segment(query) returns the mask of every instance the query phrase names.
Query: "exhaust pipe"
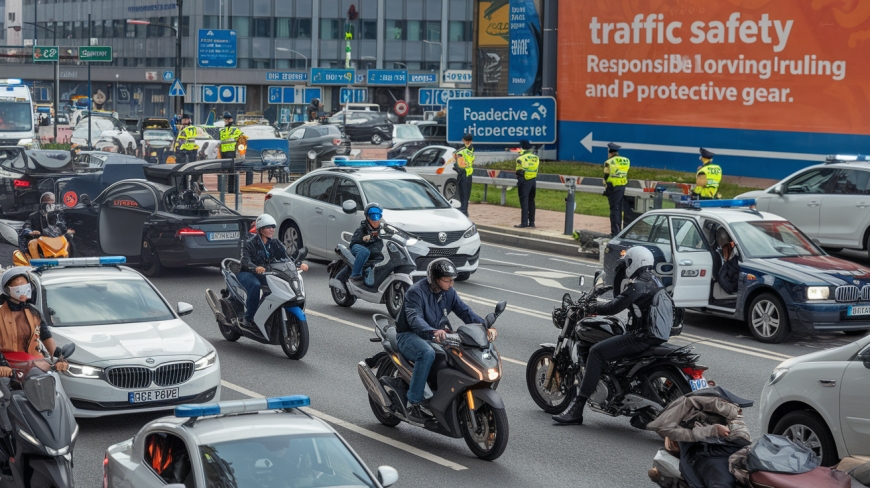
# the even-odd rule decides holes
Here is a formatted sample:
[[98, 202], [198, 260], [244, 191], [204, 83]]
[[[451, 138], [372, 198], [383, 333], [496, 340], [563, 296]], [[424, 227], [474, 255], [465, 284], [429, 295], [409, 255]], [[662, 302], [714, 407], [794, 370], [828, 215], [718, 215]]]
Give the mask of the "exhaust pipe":
[[369, 394], [384, 410], [389, 411], [392, 403], [383, 387], [375, 376], [371, 369], [366, 365], [365, 361], [360, 361], [358, 364], [358, 372], [361, 379]]
[[211, 289], [207, 289], [205, 294], [206, 298], [208, 304], [212, 310], [215, 316], [217, 321], [224, 324], [228, 324], [228, 321], [226, 315], [223, 310], [224, 308], [223, 303]]

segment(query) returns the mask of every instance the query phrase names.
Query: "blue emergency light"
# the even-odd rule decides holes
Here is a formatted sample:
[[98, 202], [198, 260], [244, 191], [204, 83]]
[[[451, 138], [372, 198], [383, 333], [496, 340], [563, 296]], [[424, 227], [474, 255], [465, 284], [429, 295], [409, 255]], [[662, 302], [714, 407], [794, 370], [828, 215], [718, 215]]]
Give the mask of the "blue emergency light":
[[408, 161], [404, 159], [386, 160], [355, 160], [334, 158], [334, 163], [336, 167], [404, 167]]
[[199, 417], [241, 413], [306, 407], [310, 405], [310, 397], [303, 395], [293, 395], [280, 397], [239, 400], [202, 404], [188, 404], [177, 406], [174, 413], [177, 418], [195, 418]]
[[105, 256], [103, 257], [65, 258], [49, 259], [34, 259], [30, 261], [30, 265], [37, 268], [44, 267], [55, 267], [59, 266], [68, 267], [76, 267], [99, 266], [125, 264], [127, 259], [123, 256]]
[[753, 207], [757, 204], [755, 199], [734, 199], [730, 200], [698, 200], [690, 202], [693, 208], [723, 208], [746, 207]]

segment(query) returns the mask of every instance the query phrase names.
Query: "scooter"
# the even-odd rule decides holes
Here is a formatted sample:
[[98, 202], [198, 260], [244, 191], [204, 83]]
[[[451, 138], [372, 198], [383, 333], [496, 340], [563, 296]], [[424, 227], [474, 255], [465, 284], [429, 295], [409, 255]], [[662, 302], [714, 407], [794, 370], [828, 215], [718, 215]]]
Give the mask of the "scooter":
[[220, 291], [220, 297], [210, 289], [206, 289], [206, 299], [216, 318], [220, 332], [227, 341], [234, 342], [243, 336], [263, 344], [280, 344], [288, 358], [298, 360], [306, 355], [309, 344], [309, 337], [307, 321], [304, 311], [305, 295], [303, 283], [298, 266], [307, 255], [307, 248], [301, 247], [294, 259], [271, 262], [266, 267], [265, 275], [267, 286], [262, 287], [264, 293], [254, 318], [255, 328], [249, 328], [242, 324], [245, 314], [246, 292], [236, 276], [240, 271], [240, 261], [232, 258], [223, 259], [221, 266], [221, 271], [225, 279], [226, 287]]
[[17, 229], [7, 222], [0, 221], [0, 238], [9, 244], [14, 245], [19, 248], [12, 252], [13, 266], [29, 266], [30, 259], [53, 258], [62, 258], [71, 257], [70, 233], [64, 234], [55, 226], [46, 226], [44, 234], [33, 237], [24, 244], [23, 240], [19, 238]]
[[[335, 303], [344, 307], [351, 307], [358, 297], [370, 303], [385, 303], [389, 314], [394, 318], [398, 317], [404, 302], [404, 294], [413, 283], [411, 273], [416, 270], [416, 258], [429, 254], [429, 247], [422, 241], [389, 224], [383, 224], [380, 229], [380, 237], [383, 242], [383, 259], [379, 261], [369, 260], [366, 264], [364, 273], [368, 273], [370, 268], [373, 278], [371, 286], [366, 283], [356, 284], [349, 280], [350, 273], [356, 258], [346, 244], [339, 244], [335, 250], [339, 257], [328, 265], [330, 291]], [[352, 233], [342, 232], [342, 239], [349, 244]]]
[[395, 322], [383, 314], [374, 314], [376, 338], [371, 338], [371, 342], [381, 342], [384, 351], [358, 363], [358, 373], [368, 393], [370, 406], [375, 417], [384, 425], [394, 427], [403, 421], [452, 438], [463, 437], [471, 451], [478, 457], [485, 460], [494, 460], [501, 456], [508, 444], [509, 428], [504, 404], [496, 389], [502, 374], [501, 360], [498, 351], [488, 338], [487, 331], [506, 307], [506, 302], [498, 302], [494, 312], [485, 317], [486, 324], [467, 324], [458, 327], [456, 333], [448, 333], [442, 344], [431, 343], [436, 355], [424, 392], [424, 399], [429, 405], [423, 409], [424, 421], [422, 425], [409, 421], [405, 409], [407, 393], [414, 365], [403, 357], [398, 348]]
[[[28, 488], [55, 487], [74, 487], [72, 453], [79, 429], [72, 412], [72, 405], [62, 389], [51, 361], [24, 353], [3, 353], [13, 371], [12, 378], [0, 378], [0, 427], [3, 431], [0, 440], [0, 484], [5, 487]], [[55, 358], [61, 360], [72, 355], [75, 349], [74, 343], [55, 350]]]

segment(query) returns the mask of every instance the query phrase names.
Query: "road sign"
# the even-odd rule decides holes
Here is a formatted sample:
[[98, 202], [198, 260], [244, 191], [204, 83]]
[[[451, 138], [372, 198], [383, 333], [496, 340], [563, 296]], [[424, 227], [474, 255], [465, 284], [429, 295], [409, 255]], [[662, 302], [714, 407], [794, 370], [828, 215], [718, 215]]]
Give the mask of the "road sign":
[[296, 104], [307, 103], [302, 101], [304, 97], [304, 88], [291, 86], [270, 86], [268, 89], [268, 104]]
[[33, 62], [44, 62], [59, 61], [59, 50], [57, 46], [35, 46], [33, 49]]
[[366, 74], [355, 74], [354, 79], [354, 84], [358, 85], [365, 84], [366, 82]]
[[203, 29], [199, 29], [198, 52], [198, 66], [205, 68], [237, 68], [237, 34], [235, 30]]
[[301, 81], [303, 82], [308, 80], [308, 73], [304, 72], [266, 72], [266, 81]]
[[418, 101], [419, 105], [428, 106], [444, 106], [447, 104], [447, 100], [454, 98], [469, 98], [473, 96], [472, 90], [466, 89], [432, 89], [420, 88], [418, 96]]
[[394, 86], [407, 86], [408, 74], [407, 70], [368, 70], [367, 75], [367, 85]]
[[179, 79], [176, 79], [170, 87], [169, 92], [169, 96], [174, 97], [184, 97], [186, 93], [184, 87], [181, 83]]
[[311, 68], [310, 83], [313, 85], [349, 85], [353, 83], [355, 71], [354, 69], [315, 68]]
[[226, 85], [202, 85], [202, 103], [218, 103], [241, 104], [246, 103], [246, 86]]
[[340, 104], [353, 103], [363, 103], [368, 101], [368, 88], [340, 88]]
[[472, 83], [472, 70], [446, 70], [444, 73], [444, 83]]
[[111, 46], [82, 46], [78, 48], [78, 55], [79, 61], [96, 62], [111, 62], [113, 59], [113, 52]]
[[408, 114], [409, 108], [407, 102], [400, 100], [395, 103], [394, 108], [395, 113], [400, 116], [404, 116]]
[[145, 77], [146, 81], [156, 81], [157, 79], [157, 72], [155, 71], [146, 71], [145, 73]]
[[408, 74], [408, 84], [434, 84], [438, 82], [438, 77], [436, 73], [427, 73], [423, 74]]
[[175, 77], [173, 71], [167, 70], [168, 71], [164, 71], [162, 76], [164, 82], [170, 82], [175, 79]]
[[447, 140], [451, 143], [459, 143], [466, 132], [472, 134], [476, 144], [514, 144], [524, 139], [533, 144], [547, 144], [556, 142], [556, 102], [554, 97], [477, 97], [473, 98], [451, 98], [447, 103]]

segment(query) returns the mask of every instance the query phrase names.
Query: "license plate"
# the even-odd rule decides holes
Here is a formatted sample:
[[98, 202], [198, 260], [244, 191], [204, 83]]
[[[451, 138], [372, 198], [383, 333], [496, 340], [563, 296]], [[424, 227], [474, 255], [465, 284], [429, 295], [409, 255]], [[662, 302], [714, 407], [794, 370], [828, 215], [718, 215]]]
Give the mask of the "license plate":
[[232, 240], [237, 240], [239, 237], [239, 232], [210, 232], [206, 234], [209, 241]]
[[170, 388], [172, 389], [151, 390], [145, 391], [129, 392], [128, 397], [129, 403], [142, 403], [162, 401], [177, 399], [179, 396], [179, 388]]
[[708, 388], [709, 386], [707, 380], [703, 378], [695, 380], [690, 380], [690, 385], [692, 389], [692, 391], [700, 390], [701, 389]]
[[870, 315], [870, 306], [849, 306], [847, 310], [847, 316], [855, 316]]

